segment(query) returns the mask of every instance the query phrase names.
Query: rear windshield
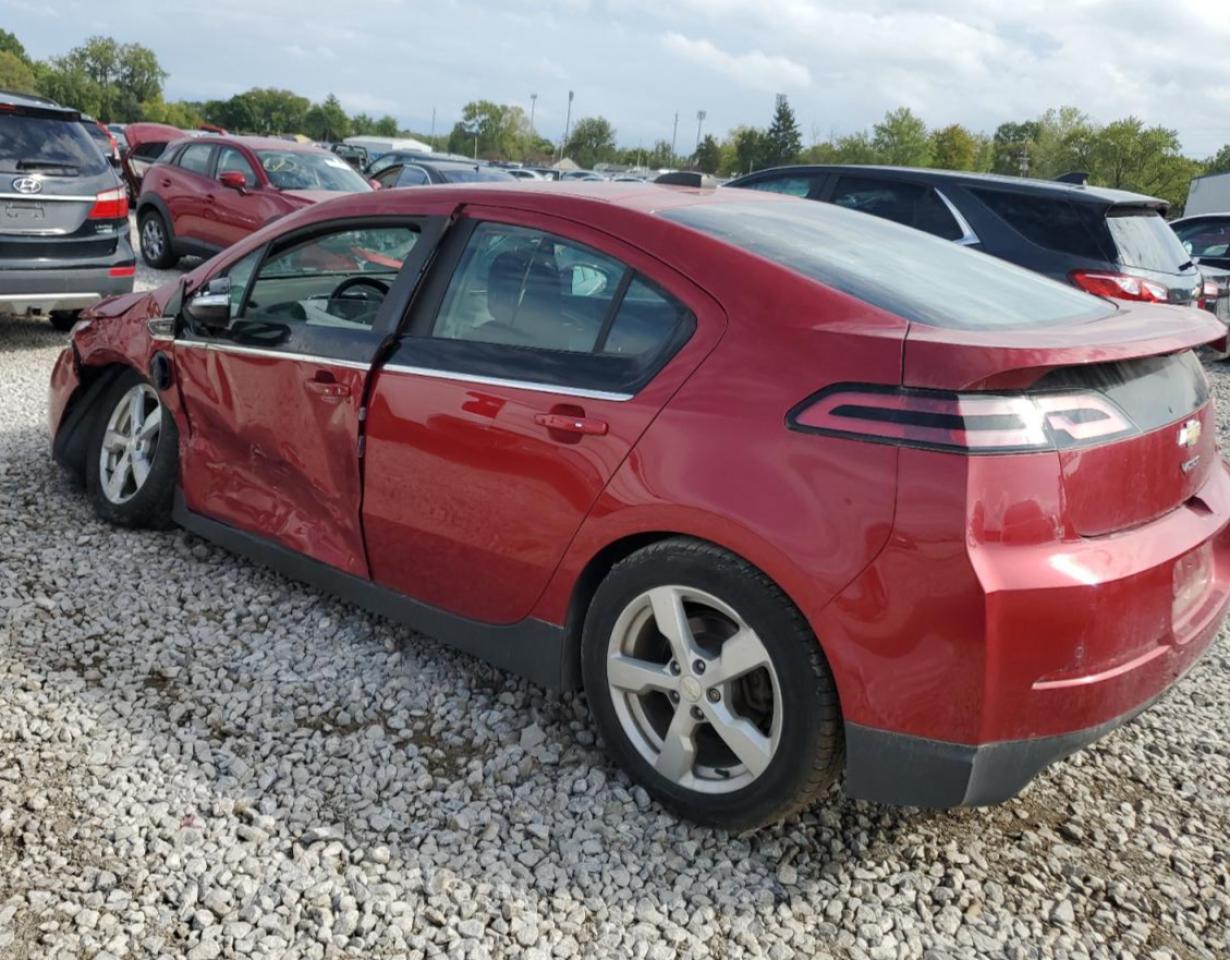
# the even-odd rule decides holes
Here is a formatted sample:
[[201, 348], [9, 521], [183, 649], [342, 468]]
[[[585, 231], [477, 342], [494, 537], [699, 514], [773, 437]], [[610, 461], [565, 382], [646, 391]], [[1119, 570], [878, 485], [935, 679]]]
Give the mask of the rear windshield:
[[1118, 252], [1118, 261], [1125, 266], [1171, 273], [1180, 273], [1191, 265], [1191, 258], [1174, 232], [1157, 211], [1132, 210], [1120, 211], [1112, 209], [1105, 219]]
[[776, 203], [729, 203], [687, 206], [663, 211], [662, 216], [774, 262], [807, 277], [911, 321], [942, 327], [975, 330], [1036, 327], [1097, 319], [1114, 313], [1114, 305], [993, 257], [875, 217], [801, 199]]
[[106, 159], [81, 124], [75, 121], [5, 113], [0, 115], [0, 171], [8, 173], [44, 173], [50, 176], [92, 176], [108, 169]]

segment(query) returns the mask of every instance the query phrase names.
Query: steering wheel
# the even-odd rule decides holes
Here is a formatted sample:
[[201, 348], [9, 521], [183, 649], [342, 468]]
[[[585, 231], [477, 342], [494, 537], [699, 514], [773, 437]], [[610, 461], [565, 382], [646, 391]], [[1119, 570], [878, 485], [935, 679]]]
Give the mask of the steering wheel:
[[[355, 276], [342, 281], [331, 293], [328, 299], [333, 300], [342, 299], [349, 291], [364, 287], [370, 288], [376, 291], [381, 300], [390, 292], [390, 285], [386, 282], [375, 277]], [[370, 300], [375, 299], [366, 292], [351, 299]]]

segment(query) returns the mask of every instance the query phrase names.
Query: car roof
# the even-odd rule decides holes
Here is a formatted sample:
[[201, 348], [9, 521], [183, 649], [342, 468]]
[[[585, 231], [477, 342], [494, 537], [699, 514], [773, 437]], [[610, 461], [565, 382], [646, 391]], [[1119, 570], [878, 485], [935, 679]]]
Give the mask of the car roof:
[[760, 170], [729, 184], [736, 187], [741, 180], [759, 179], [771, 174], [815, 172], [856, 174], [863, 173], [886, 174], [893, 178], [910, 180], [934, 185], [953, 184], [974, 188], [991, 186], [1013, 192], [1041, 194], [1064, 198], [1076, 202], [1088, 202], [1103, 205], [1138, 204], [1168, 206], [1167, 202], [1155, 197], [1123, 190], [1031, 178], [1008, 176], [999, 174], [886, 165], [821, 164], [817, 165], [792, 165]]
[[19, 92], [0, 89], [0, 103], [37, 110], [62, 113], [68, 117], [80, 117], [78, 110], [63, 106], [51, 99], [36, 94]]
[[225, 146], [241, 145], [253, 150], [276, 150], [284, 152], [325, 153], [331, 155], [331, 152], [312, 143], [304, 143], [271, 137], [236, 135], [225, 135], [208, 133], [203, 135], [180, 137], [176, 142], [185, 142]]

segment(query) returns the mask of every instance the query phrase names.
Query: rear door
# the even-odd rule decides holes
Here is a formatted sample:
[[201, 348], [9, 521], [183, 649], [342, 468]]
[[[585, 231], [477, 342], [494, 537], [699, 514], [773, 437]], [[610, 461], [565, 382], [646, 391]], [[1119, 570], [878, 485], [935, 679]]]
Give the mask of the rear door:
[[826, 199], [835, 205], [881, 217], [931, 234], [938, 237], [966, 245], [976, 245], [980, 241], [954, 204], [938, 189], [928, 184], [859, 173], [855, 175], [843, 174], [838, 177]]
[[227, 329], [203, 328], [188, 322], [175, 344], [177, 372], [191, 430], [182, 441], [181, 482], [188, 509], [274, 541], [292, 550], [355, 575], [368, 575], [359, 515], [361, 494], [359, 436], [366, 386], [374, 356], [391, 331], [418, 278], [443, 224], [440, 219], [370, 217], [315, 225], [293, 233], [226, 266], [221, 273], [230, 281], [231, 319]]
[[377, 374], [367, 423], [363, 519], [374, 580], [439, 608], [487, 623], [512, 623], [527, 617], [587, 512], [646, 427], [720, 336], [726, 320], [714, 300], [660, 262], [592, 228], [534, 214], [473, 207], [452, 233], [410, 319], [409, 330]]

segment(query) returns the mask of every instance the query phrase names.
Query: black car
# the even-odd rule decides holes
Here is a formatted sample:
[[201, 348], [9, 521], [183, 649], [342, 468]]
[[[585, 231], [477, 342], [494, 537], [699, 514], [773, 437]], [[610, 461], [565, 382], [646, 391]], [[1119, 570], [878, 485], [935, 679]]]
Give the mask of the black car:
[[368, 163], [368, 152], [364, 147], [342, 143], [334, 143], [326, 147], [340, 158], [344, 160], [354, 169], [358, 172], [362, 172], [364, 168]]
[[[384, 189], [444, 183], [463, 183], [497, 181], [516, 181], [515, 177], [502, 169], [474, 161], [420, 154], [399, 157], [396, 161], [382, 166], [373, 174], [369, 166], [367, 176], [377, 182]], [[374, 163], [380, 164], [392, 154], [386, 154]]]
[[1104, 297], [1187, 305], [1197, 303], [1203, 287], [1200, 272], [1164, 219], [1167, 201], [1133, 193], [1072, 183], [940, 170], [869, 166], [830, 165], [782, 167], [757, 172], [732, 181], [728, 187], [767, 190], [835, 204], [889, 219], [985, 252]]
[[82, 124], [80, 114], [44, 98], [0, 91], [0, 314], [45, 313], [59, 330], [70, 328], [78, 311], [102, 298], [133, 290], [136, 259], [129, 239], [128, 198], [119, 177]]
[[1198, 265], [1230, 271], [1230, 212], [1191, 216], [1173, 221], [1170, 225], [1187, 251]]

